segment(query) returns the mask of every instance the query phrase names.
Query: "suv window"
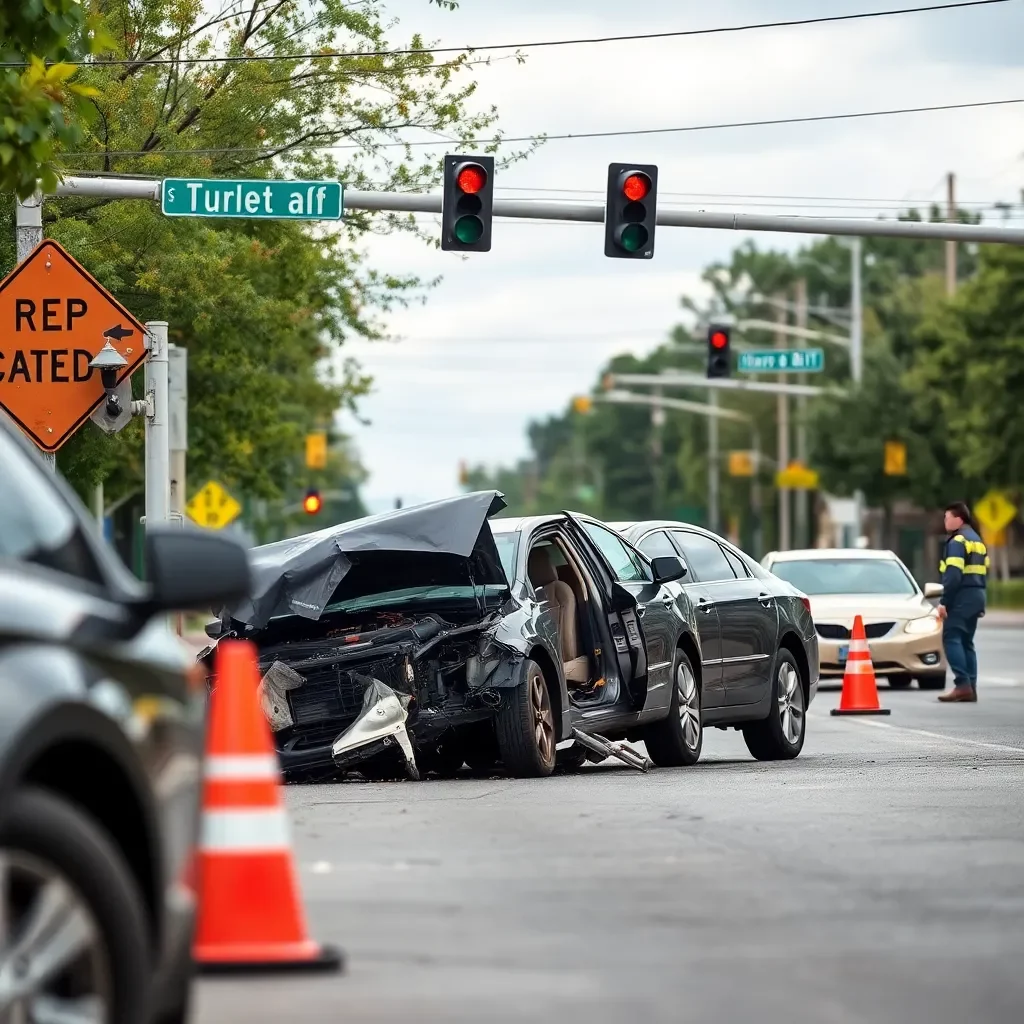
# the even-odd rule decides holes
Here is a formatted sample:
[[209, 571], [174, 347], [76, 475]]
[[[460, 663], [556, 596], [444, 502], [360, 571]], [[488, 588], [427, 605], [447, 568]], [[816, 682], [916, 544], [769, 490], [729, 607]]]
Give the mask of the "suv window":
[[736, 579], [736, 574], [731, 567], [721, 546], [713, 540], [702, 535], [679, 531], [673, 531], [673, 535], [683, 550], [688, 564], [698, 580], [706, 583]]
[[582, 526], [590, 538], [602, 552], [619, 582], [640, 582], [647, 581], [649, 577], [645, 567], [639, 558], [611, 531], [592, 522], [582, 521]]
[[638, 549], [649, 558], [668, 556], [678, 557], [678, 553], [665, 531], [656, 531], [643, 538], [637, 545]]
[[6, 430], [0, 427], [0, 480], [4, 481], [0, 493], [0, 557], [36, 564], [100, 585], [105, 582], [96, 560], [83, 535], [82, 524], [59, 492], [46, 477], [46, 471], [27, 456]]

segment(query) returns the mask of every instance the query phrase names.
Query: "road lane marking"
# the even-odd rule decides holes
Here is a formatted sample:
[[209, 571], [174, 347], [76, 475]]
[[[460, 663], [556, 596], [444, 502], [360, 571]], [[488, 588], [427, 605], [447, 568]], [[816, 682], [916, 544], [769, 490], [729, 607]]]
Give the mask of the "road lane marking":
[[955, 737], [925, 730], [862, 719], [848, 719], [850, 723], [889, 731], [907, 733], [941, 741], [982, 748], [1000, 752], [1024, 755], [1024, 748]]

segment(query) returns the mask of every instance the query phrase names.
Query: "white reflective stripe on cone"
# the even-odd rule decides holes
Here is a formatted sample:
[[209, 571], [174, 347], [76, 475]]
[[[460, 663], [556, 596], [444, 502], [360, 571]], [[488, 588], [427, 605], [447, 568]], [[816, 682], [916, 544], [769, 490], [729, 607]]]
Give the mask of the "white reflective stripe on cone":
[[263, 780], [279, 777], [279, 767], [276, 755], [207, 755], [204, 768], [204, 778], [214, 780]]
[[276, 808], [263, 810], [221, 810], [204, 812], [200, 842], [200, 849], [209, 852], [259, 852], [285, 850], [289, 849], [289, 833], [287, 817], [283, 809]]
[[853, 661], [848, 661], [846, 670], [847, 674], [859, 675], [864, 674], [873, 674], [873, 666], [869, 660], [855, 660]]
[[849, 650], [849, 654], [862, 653], [864, 654], [869, 653], [869, 648], [867, 642], [865, 641], [856, 640], [851, 642]]

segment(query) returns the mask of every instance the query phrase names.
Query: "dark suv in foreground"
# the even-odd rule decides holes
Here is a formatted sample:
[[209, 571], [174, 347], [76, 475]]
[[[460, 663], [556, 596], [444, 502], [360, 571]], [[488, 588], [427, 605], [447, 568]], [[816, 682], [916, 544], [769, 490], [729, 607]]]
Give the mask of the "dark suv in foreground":
[[161, 613], [237, 599], [248, 590], [250, 575], [244, 548], [210, 534], [170, 527], [147, 530], [147, 584], [139, 583], [109, 549], [69, 487], [49, 471], [0, 412], [0, 1021], [88, 1021], [97, 1024], [179, 1024], [187, 1018], [194, 898], [190, 882], [197, 826], [205, 693], [190, 656]]

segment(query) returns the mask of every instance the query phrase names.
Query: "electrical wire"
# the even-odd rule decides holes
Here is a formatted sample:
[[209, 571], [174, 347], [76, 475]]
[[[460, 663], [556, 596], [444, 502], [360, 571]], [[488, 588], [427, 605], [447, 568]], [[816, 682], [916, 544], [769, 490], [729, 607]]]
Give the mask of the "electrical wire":
[[[666, 128], [632, 129], [545, 135], [541, 134], [510, 137], [501, 136], [487, 144], [538, 143], [562, 140], [640, 136], [837, 121], [933, 112], [986, 108], [1022, 104], [1024, 98], [1005, 99], [821, 115], [732, 122], [712, 123]], [[284, 151], [280, 145], [271, 151], [253, 148], [235, 147], [137, 151], [120, 150], [74, 151], [64, 155], [71, 157], [107, 157], [249, 155], [279, 155]], [[369, 144], [372, 149], [438, 146], [437, 140], [412, 140]], [[368, 147], [352, 144], [328, 144], [297, 148], [313, 151], [363, 150]], [[479, 140], [465, 140], [459, 145], [479, 145]]]
[[[1003, 4], [1011, 0], [959, 0], [959, 2], [867, 12], [696, 29], [641, 33], [623, 35], [476, 45], [326, 53], [322, 52], [297, 54], [288, 56], [243, 54], [218, 57], [181, 57], [98, 60], [97, 65], [140, 67], [173, 64], [242, 63], [271, 60], [340, 59], [373, 58], [429, 54], [460, 53], [502, 50], [518, 50], [693, 37], [866, 20], [879, 18]], [[27, 62], [0, 62], [0, 67], [28, 67]]]

